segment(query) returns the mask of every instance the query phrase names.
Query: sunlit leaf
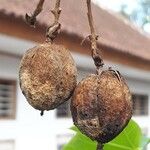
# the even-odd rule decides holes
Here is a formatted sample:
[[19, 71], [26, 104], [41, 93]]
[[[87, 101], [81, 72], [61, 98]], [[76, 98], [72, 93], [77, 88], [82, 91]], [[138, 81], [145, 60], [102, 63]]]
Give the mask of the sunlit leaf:
[[[139, 126], [132, 120], [131, 120], [128, 125], [115, 139], [108, 143], [104, 145], [104, 150], [142, 150], [150, 141], [150, 139], [148, 138], [143, 138], [141, 130]], [[76, 134], [67, 145], [64, 146], [63, 150], [96, 150], [97, 142], [93, 141], [89, 138], [81, 133], [77, 127], [73, 126], [71, 129], [76, 132]]]
[[89, 139], [83, 135], [79, 133], [77, 133], [68, 144], [64, 146], [63, 150], [93, 150], [94, 149], [95, 150], [97, 145], [96, 142], [94, 142]]
[[142, 133], [140, 127], [132, 120], [131, 120], [128, 125], [115, 139], [110, 142], [106, 144], [105, 143], [104, 150], [111, 150], [109, 149], [114, 150], [135, 150], [140, 147], [141, 142], [142, 138]]

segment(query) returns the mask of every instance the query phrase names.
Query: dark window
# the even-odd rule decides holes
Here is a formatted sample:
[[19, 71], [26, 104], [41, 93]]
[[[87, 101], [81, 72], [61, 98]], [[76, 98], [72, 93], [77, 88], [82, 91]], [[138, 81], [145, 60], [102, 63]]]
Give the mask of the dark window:
[[138, 116], [143, 116], [148, 115], [148, 96], [146, 95], [134, 94], [132, 95], [133, 103], [133, 109], [134, 107], [133, 111], [133, 115]]
[[64, 145], [63, 144], [59, 144], [57, 147], [57, 150], [62, 150], [62, 149]]
[[69, 106], [70, 102], [71, 101], [68, 101], [64, 103], [59, 106], [56, 110], [56, 116], [59, 118], [70, 117], [71, 115], [70, 108], [70, 104]]
[[0, 79], [0, 119], [13, 119], [15, 118], [16, 106], [16, 81], [4, 80]]

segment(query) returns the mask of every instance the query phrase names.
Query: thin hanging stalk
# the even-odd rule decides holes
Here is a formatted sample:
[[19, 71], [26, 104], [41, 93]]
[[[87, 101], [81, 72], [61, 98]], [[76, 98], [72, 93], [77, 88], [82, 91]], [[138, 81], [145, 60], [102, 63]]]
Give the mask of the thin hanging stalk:
[[48, 41], [52, 42], [57, 36], [59, 33], [61, 28], [61, 24], [59, 22], [59, 18], [61, 13], [60, 2], [62, 0], [56, 0], [55, 6], [53, 10], [51, 10], [51, 11], [54, 16], [54, 23], [48, 27], [46, 34], [47, 40]]
[[98, 142], [97, 149], [95, 150], [103, 150], [103, 144], [99, 143]]
[[92, 57], [94, 61], [96, 67], [97, 73], [98, 74], [99, 74], [99, 70], [101, 66], [102, 68], [104, 64], [102, 59], [100, 55], [99, 53], [98, 55], [98, 50], [99, 50], [97, 46], [97, 43], [98, 37], [95, 32], [93, 19], [91, 7], [91, 0], [87, 0], [87, 4], [88, 14], [87, 12], [89, 24], [91, 32], [91, 36], [90, 34], [89, 38], [91, 42]]
[[54, 10], [50, 11], [54, 14], [55, 19], [54, 23], [57, 24], [58, 23], [61, 11], [60, 4], [60, 0], [56, 0], [55, 6]]
[[25, 17], [26, 18], [26, 22], [31, 26], [35, 27], [36, 21], [36, 17], [40, 14], [43, 9], [43, 5], [45, 0], [39, 0], [39, 3], [38, 3], [36, 8], [31, 16], [30, 17], [27, 13]]

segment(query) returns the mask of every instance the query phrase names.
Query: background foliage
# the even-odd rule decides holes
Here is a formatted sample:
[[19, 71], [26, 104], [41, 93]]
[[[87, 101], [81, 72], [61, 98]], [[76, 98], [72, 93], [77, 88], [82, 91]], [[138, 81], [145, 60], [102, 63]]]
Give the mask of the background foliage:
[[140, 27], [144, 28], [144, 26], [147, 26], [145, 25], [150, 24], [150, 0], [137, 0], [137, 5], [133, 10], [129, 12], [128, 9], [128, 5], [126, 4], [124, 4], [121, 6], [120, 13], [127, 18], [132, 21], [139, 25]]

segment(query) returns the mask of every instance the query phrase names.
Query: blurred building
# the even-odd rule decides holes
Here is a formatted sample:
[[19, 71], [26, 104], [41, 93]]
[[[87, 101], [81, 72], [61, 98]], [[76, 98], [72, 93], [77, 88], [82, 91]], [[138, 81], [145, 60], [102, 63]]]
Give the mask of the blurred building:
[[[44, 10], [38, 18], [37, 28], [32, 28], [27, 25], [24, 20], [24, 16], [26, 12], [31, 13], [37, 4], [37, 0], [32, 0], [32, 4], [30, 0], [1, 0], [0, 3], [0, 150], [42, 150], [40, 149], [51, 150], [61, 149], [61, 146], [67, 142], [72, 137], [72, 132], [67, 129], [73, 125], [68, 102], [62, 105], [57, 110], [46, 112], [42, 118], [39, 111], [33, 109], [26, 101], [20, 90], [18, 82], [18, 70], [20, 61], [23, 54], [27, 49], [32, 47], [39, 42], [43, 42], [45, 39], [45, 29], [53, 22], [53, 17], [50, 11], [54, 5], [54, 0], [49, 1], [47, 0], [44, 6]], [[93, 11], [96, 29], [98, 34], [100, 37], [98, 44], [102, 53], [105, 63], [105, 68], [112, 67], [120, 71], [127, 81], [132, 93], [134, 102], [134, 114], [133, 118], [138, 122], [143, 130], [144, 134], [150, 136], [150, 128], [149, 124], [150, 120], [150, 39], [143, 34], [140, 30], [136, 28], [126, 21], [115, 15], [93, 4]], [[62, 31], [58, 38], [56, 39], [56, 43], [63, 44], [70, 49], [78, 67], [78, 79], [80, 80], [90, 73], [94, 73], [95, 69], [90, 53], [91, 53], [90, 48], [89, 41], [86, 41], [81, 47], [80, 42], [90, 33], [86, 13], [86, 5], [85, 1], [75, 0], [64, 0], [62, 3], [62, 13], [61, 15]]]

